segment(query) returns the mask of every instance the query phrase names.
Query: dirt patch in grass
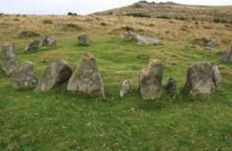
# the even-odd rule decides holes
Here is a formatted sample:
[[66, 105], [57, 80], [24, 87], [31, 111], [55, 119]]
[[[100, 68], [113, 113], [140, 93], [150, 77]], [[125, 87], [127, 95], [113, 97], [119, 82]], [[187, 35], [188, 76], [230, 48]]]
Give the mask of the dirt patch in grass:
[[18, 33], [17, 37], [20, 38], [32, 38], [41, 36], [41, 34], [33, 31], [20, 31], [22, 32]]
[[49, 19], [45, 19], [47, 20], [43, 20], [43, 24], [53, 24], [53, 21]]
[[65, 31], [75, 31], [83, 29], [79, 26], [79, 25], [71, 23], [66, 24], [62, 25], [62, 30]]

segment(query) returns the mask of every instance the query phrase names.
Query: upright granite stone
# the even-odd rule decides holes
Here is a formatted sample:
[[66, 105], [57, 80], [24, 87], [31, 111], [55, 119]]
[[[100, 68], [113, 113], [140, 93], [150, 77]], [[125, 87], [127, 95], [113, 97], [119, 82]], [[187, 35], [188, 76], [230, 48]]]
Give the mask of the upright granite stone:
[[11, 80], [13, 88], [18, 89], [34, 89], [36, 87], [37, 83], [37, 79], [34, 72], [34, 67], [33, 63], [29, 62], [25, 62], [25, 63], [21, 65], [12, 72], [11, 76]]
[[193, 95], [203, 94], [207, 95], [211, 95], [216, 88], [218, 87], [221, 80], [220, 70], [219, 72], [218, 66], [212, 63], [197, 63], [188, 68], [187, 74], [186, 85], [187, 90]]
[[61, 85], [67, 82], [71, 76], [72, 72], [72, 70], [70, 66], [63, 60], [59, 59], [56, 59], [50, 63], [45, 70], [41, 79], [40, 79], [38, 84], [35, 90], [35, 91], [40, 92], [45, 92], [55, 87], [56, 86]]
[[119, 95], [120, 93], [120, 97], [124, 97], [128, 94], [130, 87], [130, 85], [128, 80], [124, 80], [122, 83], [120, 91]]
[[79, 36], [78, 37], [78, 45], [84, 46], [88, 46], [90, 42], [89, 37], [87, 34], [83, 34]]
[[169, 78], [167, 82], [164, 86], [164, 88], [167, 94], [168, 94], [172, 96], [176, 95], [177, 91], [177, 83], [175, 79], [171, 78]]
[[105, 97], [104, 92], [104, 86], [100, 75], [98, 69], [95, 57], [90, 53], [86, 53], [81, 61], [79, 66], [74, 72], [68, 83], [67, 90], [70, 91], [74, 92], [77, 94], [86, 94], [90, 95], [95, 96]]
[[147, 68], [142, 69], [139, 73], [139, 86], [140, 92], [144, 100], [154, 100], [160, 98], [161, 91], [162, 87], [163, 66], [160, 60], [152, 60], [149, 64]]
[[27, 46], [25, 50], [27, 53], [33, 53], [38, 51], [41, 45], [41, 41], [37, 39], [35, 39], [31, 41]]
[[231, 63], [232, 61], [232, 45], [230, 48], [225, 54], [223, 59], [224, 63]]
[[54, 37], [50, 36], [47, 36], [43, 38], [42, 41], [42, 46], [45, 47], [52, 47], [56, 45], [56, 41]]
[[16, 51], [14, 45], [9, 43], [5, 43], [1, 51], [0, 58], [0, 64], [2, 69], [6, 74], [7, 75], [9, 76], [17, 67], [18, 63], [16, 56]]
[[137, 36], [134, 32], [130, 31], [125, 31], [123, 34], [123, 40], [126, 41], [137, 41]]

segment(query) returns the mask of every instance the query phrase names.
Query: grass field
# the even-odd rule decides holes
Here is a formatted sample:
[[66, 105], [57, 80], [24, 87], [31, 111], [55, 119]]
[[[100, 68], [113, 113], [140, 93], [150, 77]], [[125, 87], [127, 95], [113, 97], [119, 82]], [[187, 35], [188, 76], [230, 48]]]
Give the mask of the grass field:
[[[0, 76], [0, 150], [8, 151], [23, 150], [27, 151], [36, 150], [43, 151], [58, 150], [103, 151], [107, 150], [138, 151], [232, 151], [232, 72], [231, 65], [222, 63], [221, 51], [226, 49], [231, 42], [232, 25], [201, 22], [196, 25], [195, 21], [182, 21], [170, 20], [104, 16], [100, 17], [91, 16], [81, 17], [53, 16], [1, 16], [0, 23], [0, 45], [8, 41], [16, 44], [18, 58], [21, 63], [27, 60], [34, 63], [37, 75], [40, 77], [47, 64], [54, 58], [59, 57], [64, 59], [70, 63], [74, 69], [85, 52], [90, 51], [96, 56], [99, 68], [105, 85], [106, 99], [97, 98], [86, 96], [76, 96], [66, 91], [64, 87], [59, 87], [46, 93], [37, 93], [32, 90], [19, 91], [12, 88], [9, 78], [1, 71]], [[170, 76], [178, 81], [178, 94], [176, 98], [163, 94], [159, 101], [143, 101], [138, 91], [137, 80], [137, 74], [139, 70], [147, 65], [150, 59], [160, 59], [164, 65], [164, 75], [163, 84]], [[187, 67], [195, 62], [203, 62], [212, 61], [219, 64], [223, 79], [221, 86], [212, 96], [193, 97], [185, 93], [182, 89], [185, 83]], [[24, 48], [31, 39], [22, 39], [17, 37], [18, 33], [26, 30], [35, 31], [43, 36], [47, 34], [52, 35], [57, 39], [58, 44], [55, 48], [43, 49], [37, 53], [29, 54], [24, 53]], [[130, 25], [139, 33], [157, 37], [164, 41], [164, 45], [158, 46], [139, 46], [132, 42], [123, 42], [120, 37], [123, 25]], [[210, 53], [199, 47], [193, 48], [185, 47], [195, 37], [207, 37], [220, 40], [220, 46]], [[91, 45], [87, 47], [76, 46], [77, 35], [84, 32], [88, 33], [91, 38]], [[121, 82], [128, 78], [132, 87], [128, 96], [124, 98], [119, 98], [119, 90]], [[64, 25], [69, 23], [78, 24], [82, 28], [72, 31], [62, 29]], [[52, 24], [44, 24], [43, 20], [50, 20]], [[102, 26], [103, 21], [106, 25]]]

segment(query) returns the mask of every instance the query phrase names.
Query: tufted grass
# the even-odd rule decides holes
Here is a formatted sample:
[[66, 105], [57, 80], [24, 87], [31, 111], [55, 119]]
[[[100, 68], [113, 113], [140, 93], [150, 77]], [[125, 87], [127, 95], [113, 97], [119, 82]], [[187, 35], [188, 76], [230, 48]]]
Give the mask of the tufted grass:
[[[0, 29], [0, 33], [10, 33], [5, 36], [0, 36], [1, 45], [6, 41], [11, 41], [15, 43], [20, 62], [28, 60], [34, 62], [36, 73], [40, 76], [50, 60], [56, 57], [64, 58], [74, 69], [78, 64], [82, 55], [88, 50], [96, 56], [99, 69], [105, 85], [107, 99], [103, 99], [86, 96], [76, 96], [66, 91], [64, 87], [59, 87], [46, 93], [37, 93], [32, 90], [19, 91], [12, 89], [10, 79], [0, 72], [0, 150], [37, 150], [41, 151], [54, 150], [85, 150], [90, 151], [97, 150], [113, 150], [178, 151], [204, 151], [230, 151], [232, 147], [232, 96], [231, 65], [221, 64], [221, 57], [215, 52], [209, 53], [198, 48], [186, 49], [187, 42], [181, 40], [190, 36], [179, 33], [182, 37], [167, 42], [161, 46], [137, 46], [136, 44], [123, 42], [118, 33], [112, 34], [108, 33], [118, 27], [123, 25], [126, 21], [120, 17], [120, 23], [107, 27], [98, 25], [94, 17], [83, 17], [77, 18], [38, 16], [19, 17], [21, 21], [26, 23], [30, 20], [37, 26], [30, 27], [12, 22], [15, 16], [8, 16], [10, 27]], [[164, 73], [163, 84], [170, 76], [178, 81], [178, 95], [174, 98], [163, 94], [159, 101], [143, 101], [138, 93], [137, 82], [137, 72], [148, 64], [149, 60], [154, 58], [159, 59], [163, 62], [165, 68]], [[187, 68], [192, 62], [213, 61], [219, 64], [223, 77], [222, 86], [211, 96], [205, 96], [193, 97], [185, 93], [183, 89], [185, 81]], [[18, 26], [17, 31], [27, 27], [35, 29], [43, 33], [53, 34], [58, 40], [58, 45], [54, 48], [44, 49], [34, 54], [24, 54], [24, 48], [29, 40], [16, 38], [14, 28]], [[75, 45], [76, 35], [85, 31], [91, 33], [92, 40], [90, 47], [83, 47]], [[63, 31], [58, 26], [63, 20], [80, 24], [85, 29], [75, 32]], [[125, 79], [129, 79], [132, 87], [128, 96], [124, 98], [119, 98], [119, 91], [120, 83]], [[168, 24], [166, 20], [149, 20], [144, 23], [153, 22], [163, 31], [163, 24]], [[101, 20], [116, 22], [119, 18], [112, 18], [105, 17]], [[51, 19], [54, 24], [42, 25], [44, 19]], [[136, 27], [141, 26], [136, 22], [140, 20], [131, 19], [127, 22], [134, 22]], [[224, 34], [225, 30], [221, 30], [222, 34], [227, 40], [231, 32]], [[212, 25], [216, 30], [224, 25]], [[178, 24], [172, 29], [178, 31]], [[209, 35], [213, 32], [202, 30]], [[190, 34], [197, 34], [195, 30]], [[188, 24], [186, 21], [179, 24]], [[90, 25], [91, 21], [95, 24]]]

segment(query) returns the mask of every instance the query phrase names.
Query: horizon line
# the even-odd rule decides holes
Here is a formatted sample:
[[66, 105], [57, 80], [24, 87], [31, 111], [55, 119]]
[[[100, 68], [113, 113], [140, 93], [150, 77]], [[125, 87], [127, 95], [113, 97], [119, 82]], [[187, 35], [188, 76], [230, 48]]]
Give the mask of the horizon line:
[[[140, 2], [144, 1], [142, 0], [134, 3], [132, 3], [128, 5], [116, 7], [102, 10], [90, 12], [91, 13], [85, 13], [87, 14], [78, 13], [74, 11], [70, 11], [59, 13], [45, 13], [47, 12], [38, 13], [40, 12], [36, 13], [37, 12], [33, 13], [22, 13], [24, 12], [20, 13], [21, 12], [17, 13], [12, 11], [5, 12], [3, 11], [1, 12], [0, 10], [0, 14], [9, 15], [24, 15], [41, 16], [51, 16], [49, 15], [54, 16], [52, 15], [59, 16], [66, 16], [69, 12], [76, 13], [77, 13], [77, 16], [88, 16], [96, 13], [101, 12], [107, 11], [120, 8], [129, 6], [139, 2]], [[162, 4], [169, 3], [169, 2], [174, 4], [171, 5], [178, 5], [189, 6], [198, 7], [196, 6], [201, 7], [232, 7], [232, 4], [224, 4], [226, 5], [220, 4], [222, 5], [209, 4], [205, 5], [201, 4], [191, 4], [177, 3], [172, 1], [160, 2], [150, 1], [152, 2], [146, 1], [146, 2], [150, 3], [155, 2], [155, 4]]]

